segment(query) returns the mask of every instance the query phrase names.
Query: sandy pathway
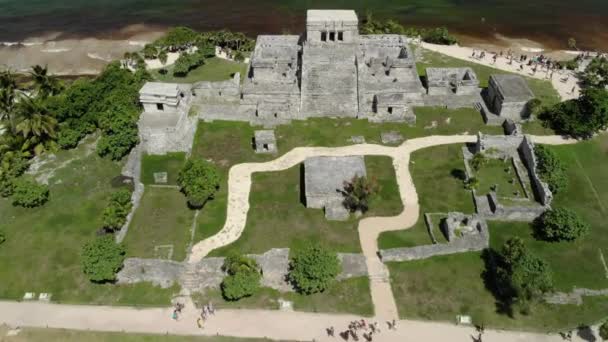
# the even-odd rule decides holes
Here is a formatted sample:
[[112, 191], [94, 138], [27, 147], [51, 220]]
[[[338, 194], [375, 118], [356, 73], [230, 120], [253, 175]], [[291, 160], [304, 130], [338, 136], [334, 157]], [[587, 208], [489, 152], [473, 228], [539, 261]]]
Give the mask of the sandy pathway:
[[[534, 74], [531, 66], [524, 65], [524, 69], [520, 71], [520, 63], [513, 61], [513, 65], [509, 65], [507, 57], [498, 57], [496, 63], [493, 62], [493, 53], [486, 52], [485, 58], [480, 60], [472, 57], [473, 52], [477, 51], [476, 55], [479, 55], [479, 49], [475, 49], [471, 47], [465, 47], [457, 45], [439, 45], [422, 42], [416, 44], [426, 49], [444, 54], [448, 56], [502, 70], [511, 72], [538, 79], [549, 80], [549, 74], [545, 71], [540, 71], [540, 69]], [[553, 86], [559, 94], [562, 100], [572, 99], [578, 97], [581, 89], [578, 85], [578, 80], [573, 72], [569, 70], [555, 72], [550, 80]], [[529, 56], [535, 55], [532, 53], [528, 53]], [[567, 81], [563, 82], [562, 80], [567, 78]]]
[[[196, 324], [196, 319], [201, 312], [187, 305], [178, 321], [171, 320], [172, 308], [155, 308], [141, 309], [126, 307], [51, 304], [36, 302], [10, 302], [0, 301], [0, 322], [15, 327], [43, 327], [82, 330], [184, 335], [223, 335], [227, 336], [269, 338], [275, 340], [324, 341], [336, 341], [340, 338], [328, 338], [325, 332], [326, 328], [333, 326], [337, 333], [345, 330], [349, 322], [361, 318], [350, 315], [322, 314], [280, 311], [252, 310], [218, 310], [216, 314], [208, 320], [204, 329], [199, 329]], [[445, 323], [402, 320], [397, 322], [397, 331], [388, 331], [383, 320], [378, 320], [382, 332], [373, 337], [375, 341], [389, 341], [470, 342], [476, 334], [474, 328]], [[544, 342], [563, 341], [559, 336], [517, 332], [485, 330], [484, 340], [495, 342], [518, 342], [529, 341]]]

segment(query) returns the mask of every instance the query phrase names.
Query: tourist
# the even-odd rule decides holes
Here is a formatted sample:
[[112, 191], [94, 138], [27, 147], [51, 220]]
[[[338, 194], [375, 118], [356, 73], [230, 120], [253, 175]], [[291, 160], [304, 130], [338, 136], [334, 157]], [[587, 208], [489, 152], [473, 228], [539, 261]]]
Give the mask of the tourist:
[[573, 86], [571, 92], [571, 94], [574, 94], [576, 89], [576, 86]]
[[178, 315], [177, 310], [174, 310], [172, 315], [172, 319], [176, 321], [178, 320]]
[[334, 328], [332, 325], [330, 328], [326, 329], [327, 331], [327, 335], [330, 337], [334, 337]]
[[200, 316], [198, 319], [197, 317], [197, 325], [199, 329], [202, 329], [203, 327], [203, 323], [202, 323], [203, 321]]

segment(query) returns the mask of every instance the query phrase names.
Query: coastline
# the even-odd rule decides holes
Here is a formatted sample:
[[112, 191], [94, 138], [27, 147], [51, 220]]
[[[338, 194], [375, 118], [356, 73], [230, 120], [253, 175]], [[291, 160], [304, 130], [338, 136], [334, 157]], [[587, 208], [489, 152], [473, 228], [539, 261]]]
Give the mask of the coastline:
[[[108, 62], [122, 58], [125, 52], [134, 52], [142, 49], [145, 44], [150, 42], [161, 36], [165, 32], [157, 27], [147, 27], [143, 25], [133, 25], [120, 30], [116, 34], [103, 37], [63, 38], [60, 33], [52, 33], [18, 42], [0, 42], [0, 67], [8, 68], [17, 73], [27, 73], [33, 65], [46, 65], [53, 74], [63, 76], [92, 75], [99, 73]], [[543, 54], [557, 60], [569, 59], [575, 57], [577, 52], [551, 49], [539, 42], [524, 38], [513, 38], [494, 33], [491, 39], [483, 39], [469, 36], [457, 35], [462, 42], [462, 46], [480, 50], [493, 51], [506, 51], [510, 49], [517, 54], [527, 54], [532, 55]]]

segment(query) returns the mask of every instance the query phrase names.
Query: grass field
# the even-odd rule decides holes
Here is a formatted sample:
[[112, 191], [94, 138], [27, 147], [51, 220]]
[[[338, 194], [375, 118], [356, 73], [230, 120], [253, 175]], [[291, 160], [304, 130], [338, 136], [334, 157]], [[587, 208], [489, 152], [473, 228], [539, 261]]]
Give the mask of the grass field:
[[243, 309], [265, 309], [274, 310], [279, 309], [279, 299], [292, 302], [294, 310], [298, 311], [328, 313], [347, 313], [365, 316], [369, 317], [373, 315], [373, 306], [370, 293], [369, 285], [369, 281], [367, 277], [359, 277], [335, 282], [324, 292], [311, 295], [304, 295], [293, 292], [282, 293], [276, 290], [268, 288], [261, 288], [257, 293], [250, 297], [233, 302], [224, 300], [220, 290], [210, 290], [202, 294], [198, 293], [193, 296], [195, 303], [201, 304], [205, 304], [211, 301], [216, 306], [220, 308]]
[[[380, 249], [384, 249], [400, 247], [409, 247], [428, 244], [432, 243], [423, 218], [424, 213], [459, 211], [465, 213], [474, 213], [474, 206], [470, 192], [466, 191], [463, 186], [463, 181], [459, 178], [459, 172], [464, 172], [464, 163], [462, 155], [462, 145], [455, 144], [433, 147], [414, 152], [411, 157], [410, 171], [419, 196], [420, 209], [420, 217], [414, 226], [406, 230], [387, 232], [381, 234], [378, 243]], [[437, 241], [441, 241], [441, 236], [436, 235]]]
[[23, 328], [17, 336], [3, 337], [9, 329], [4, 326], [0, 326], [0, 334], [3, 342], [79, 342], [83, 341], [92, 342], [111, 342], [115, 341], [130, 342], [255, 342], [270, 341], [265, 339], [241, 338], [218, 336], [206, 337], [208, 336], [184, 336], [161, 334], [163, 335], [127, 333], [80, 331], [75, 330], [43, 328]]
[[479, 181], [479, 185], [477, 189], [479, 195], [490, 193], [493, 186], [497, 186], [496, 191], [498, 196], [521, 198], [525, 198], [525, 194], [523, 186], [517, 176], [512, 160], [510, 159], [506, 162], [500, 159], [489, 158], [485, 164], [480, 167], [478, 171], [474, 171], [475, 175]]
[[185, 153], [178, 152], [176, 153], [168, 153], [164, 155], [142, 155], [141, 181], [145, 184], [155, 184], [154, 173], [161, 172], [167, 172], [167, 185], [176, 185], [178, 174], [184, 163], [186, 158]]
[[187, 250], [191, 237], [191, 228], [195, 211], [188, 208], [185, 197], [177, 188], [157, 188], [149, 186], [145, 190], [140, 205], [136, 211], [124, 241], [127, 247], [127, 256], [131, 257], [152, 258], [172, 259], [178, 261], [183, 261], [186, 256]]
[[[262, 253], [272, 248], [295, 248], [307, 241], [318, 241], [336, 251], [343, 252], [360, 252], [360, 245], [357, 231], [358, 219], [353, 216], [347, 222], [325, 220], [323, 209], [307, 209], [302, 202], [302, 190], [300, 185], [301, 167], [298, 165], [284, 171], [253, 174], [252, 189], [250, 196], [250, 209], [245, 230], [239, 239], [231, 245], [212, 251], [211, 256], [226, 256], [232, 252], [249, 253]], [[363, 216], [395, 215], [402, 211], [402, 205], [397, 188], [392, 161], [389, 157], [365, 157], [368, 177], [376, 177], [382, 188], [377, 198], [370, 203], [370, 210]]]
[[0, 212], [2, 230], [6, 233], [6, 240], [0, 247], [0, 298], [21, 299], [25, 292], [51, 292], [53, 301], [66, 302], [116, 304], [167, 305], [175, 288], [165, 290], [146, 284], [124, 286], [102, 285], [92, 284], [82, 273], [80, 253], [84, 243], [95, 237], [102, 225], [101, 220], [103, 210], [113, 189], [112, 180], [119, 175], [122, 164], [100, 158], [92, 151], [90, 144], [82, 144], [75, 150], [58, 152], [55, 160], [45, 166], [45, 170], [55, 169], [54, 175], [50, 177], [50, 201], [41, 207], [33, 209], [14, 208], [7, 199], [0, 199]]
[[152, 70], [152, 75], [155, 80], [164, 82], [185, 83], [193, 83], [203, 81], [221, 81], [230, 79], [236, 72], [240, 72], [242, 80], [246, 76], [247, 64], [229, 61], [215, 57], [206, 60], [204, 65], [198, 67], [190, 71], [186, 77], [179, 77], [173, 76], [173, 66], [166, 67], [167, 73], [163, 75], [157, 70]]
[[[608, 297], [586, 297], [582, 306], [538, 304], [532, 305], [532, 313], [526, 316], [516, 313], [514, 317], [497, 313], [496, 298], [485, 288], [482, 275], [485, 269], [480, 253], [467, 253], [411, 262], [389, 264], [394, 292], [402, 317], [438, 320], [454, 320], [456, 314], [471, 314], [476, 322], [499, 328], [514, 328], [547, 331], [563, 330], [599, 321], [605, 318], [608, 311]], [[534, 240], [530, 224], [507, 222], [489, 222], [492, 248], [497, 249], [511, 236], [521, 237], [532, 252], [548, 262], [553, 272], [554, 285], [558, 291], [571, 291], [574, 286], [598, 289], [608, 288], [607, 271], [599, 254], [607, 254], [608, 237], [605, 221], [608, 198], [608, 180], [605, 175], [608, 167], [608, 134], [591, 140], [573, 145], [555, 146], [550, 147], [560, 156], [568, 167], [569, 186], [555, 196], [552, 207], [564, 206], [576, 210], [592, 227], [589, 235], [575, 242], [552, 243]]]

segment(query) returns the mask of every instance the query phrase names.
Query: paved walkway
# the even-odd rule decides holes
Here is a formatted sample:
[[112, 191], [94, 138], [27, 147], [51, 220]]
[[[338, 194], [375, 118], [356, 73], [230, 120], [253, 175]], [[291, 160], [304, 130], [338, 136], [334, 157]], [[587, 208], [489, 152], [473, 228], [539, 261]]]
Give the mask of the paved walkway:
[[[21, 303], [0, 301], [0, 322], [15, 327], [43, 327], [82, 330], [183, 335], [222, 335], [226, 336], [267, 338], [275, 340], [322, 341], [340, 341], [340, 337], [328, 338], [324, 329], [334, 326], [336, 334], [346, 329], [349, 322], [361, 318], [355, 316], [279, 311], [251, 310], [219, 310], [206, 323], [204, 330], [197, 327], [196, 320], [200, 312], [191, 306], [186, 306], [178, 321], [171, 320], [172, 308], [139, 309], [124, 307], [49, 304], [37, 302], [27, 302]], [[374, 336], [374, 341], [384, 341], [471, 342], [477, 335], [474, 328], [444, 323], [402, 320], [397, 322], [397, 331], [388, 330], [384, 321], [379, 320], [380, 333]], [[486, 330], [483, 340], [494, 342], [554, 342], [563, 341], [559, 336], [519, 332]]]
[[[534, 74], [533, 68], [525, 63], [522, 71], [520, 68], [520, 63], [514, 60], [511, 65], [506, 57], [498, 57], [495, 64], [493, 60], [493, 53], [486, 51], [485, 58], [481, 59], [471, 57], [475, 50], [478, 56], [481, 50], [457, 45], [439, 45], [422, 42], [416, 44], [426, 49], [444, 54], [452, 57], [498, 69], [511, 72], [538, 79], [550, 80], [553, 86], [559, 94], [562, 100], [577, 98], [580, 93], [580, 89], [577, 78], [573, 71], [567, 70], [560, 70], [555, 72], [551, 78], [549, 72], [539, 70]], [[528, 53], [529, 57], [535, 53]], [[564, 83], [563, 79], [567, 79]]]

